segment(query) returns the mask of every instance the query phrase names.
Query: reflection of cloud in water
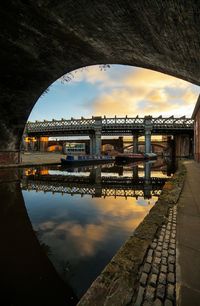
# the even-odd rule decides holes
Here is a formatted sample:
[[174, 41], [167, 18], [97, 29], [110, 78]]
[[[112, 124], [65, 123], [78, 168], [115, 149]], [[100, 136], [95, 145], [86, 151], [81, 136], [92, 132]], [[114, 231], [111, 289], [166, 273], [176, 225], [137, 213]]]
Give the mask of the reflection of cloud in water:
[[[93, 218], [85, 224], [74, 218], [74, 220], [67, 220], [63, 221], [54, 219], [54, 221], [49, 220], [39, 224], [39, 230], [43, 232], [43, 238], [46, 243], [50, 244], [53, 249], [53, 253], [59, 251], [59, 256], [63, 256], [67, 253], [67, 257], [73, 259], [86, 256], [94, 256], [98, 251], [106, 246], [109, 247], [109, 243], [113, 240], [117, 240], [121, 236], [125, 235], [126, 237], [134, 231], [137, 226], [143, 219], [151, 207], [145, 200], [130, 198], [126, 200], [118, 198], [116, 199], [110, 198], [106, 199], [98, 198], [92, 198], [92, 206], [95, 206], [96, 217], [91, 224]], [[64, 239], [65, 243], [62, 243]], [[83, 211], [84, 213], [84, 206]]]

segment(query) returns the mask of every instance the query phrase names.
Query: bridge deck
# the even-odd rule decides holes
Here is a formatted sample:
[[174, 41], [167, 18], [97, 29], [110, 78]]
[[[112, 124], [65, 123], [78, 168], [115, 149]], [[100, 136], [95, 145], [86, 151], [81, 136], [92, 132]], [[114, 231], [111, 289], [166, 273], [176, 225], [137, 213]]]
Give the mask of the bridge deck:
[[[92, 133], [96, 130], [101, 130], [101, 135], [132, 135], [134, 131], [142, 134], [144, 132], [145, 126], [147, 122], [147, 117], [141, 118], [137, 117], [133, 118], [126, 117], [122, 118], [116, 118], [118, 117], [110, 118], [93, 117], [85, 120], [85, 118], [77, 119], [72, 118], [69, 120], [57, 120], [38, 122], [40, 121], [32, 122], [28, 122], [26, 125], [26, 131], [27, 135], [88, 135]], [[194, 122], [193, 119], [184, 117], [176, 118], [172, 117], [166, 118], [162, 118], [161, 116], [157, 118], [150, 118], [150, 122], [147, 123], [151, 125], [152, 133], [156, 134], [163, 133], [184, 133], [193, 132], [193, 126]]]

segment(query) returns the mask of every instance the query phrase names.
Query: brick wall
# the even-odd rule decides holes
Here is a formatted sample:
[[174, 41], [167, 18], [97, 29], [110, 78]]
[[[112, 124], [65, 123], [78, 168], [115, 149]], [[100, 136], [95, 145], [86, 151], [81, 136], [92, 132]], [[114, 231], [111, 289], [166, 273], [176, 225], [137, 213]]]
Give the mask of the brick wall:
[[197, 162], [200, 162], [200, 107], [196, 114], [195, 118], [194, 133], [194, 157]]
[[9, 164], [18, 164], [20, 161], [20, 152], [18, 151], [0, 151], [0, 165]]

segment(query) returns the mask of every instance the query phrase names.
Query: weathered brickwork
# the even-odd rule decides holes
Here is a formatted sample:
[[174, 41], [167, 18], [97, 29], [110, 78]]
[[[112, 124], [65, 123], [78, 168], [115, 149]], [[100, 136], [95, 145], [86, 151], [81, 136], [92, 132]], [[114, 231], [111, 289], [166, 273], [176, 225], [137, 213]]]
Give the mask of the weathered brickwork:
[[20, 153], [19, 151], [15, 152], [17, 151], [7, 151], [3, 152], [0, 152], [0, 165], [9, 164], [18, 164], [20, 161]]
[[175, 0], [161, 1], [157, 0], [147, 1], [114, 0], [94, 1], [76, 1], [72, 0], [48, 1], [28, 1], [27, 5], [25, 1], [20, 0], [16, 1], [8, 1], [9, 5], [2, 3], [0, 10], [1, 45], [0, 54], [1, 78], [0, 87], [1, 91], [0, 108], [0, 150], [18, 150], [25, 124], [34, 105], [40, 96], [49, 86], [53, 82], [64, 74], [85, 66], [103, 64], [122, 64], [148, 68], [181, 78], [199, 85], [200, 81], [200, 63], [199, 56], [200, 34], [200, 19], [198, 18], [199, 6], [198, 1], [181, 1]]
[[176, 295], [175, 291], [176, 277], [176, 218], [177, 210], [175, 205], [174, 207], [169, 209], [169, 214], [167, 223], [162, 226], [158, 234], [154, 239], [149, 248], [143, 264], [140, 269], [139, 280], [139, 287], [138, 291], [136, 295], [136, 301], [134, 302], [134, 306], [143, 306], [147, 305], [162, 306], [171, 306], [175, 305]]

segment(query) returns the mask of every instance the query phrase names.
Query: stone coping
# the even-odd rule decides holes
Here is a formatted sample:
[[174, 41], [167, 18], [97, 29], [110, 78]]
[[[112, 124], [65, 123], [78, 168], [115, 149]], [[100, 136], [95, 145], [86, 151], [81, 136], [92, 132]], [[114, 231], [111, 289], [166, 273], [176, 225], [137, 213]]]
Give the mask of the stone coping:
[[178, 169], [174, 175], [164, 186], [161, 194], [158, 200], [151, 209], [148, 214], [136, 229], [132, 236], [130, 236], [123, 246], [119, 250], [102, 272], [92, 284], [91, 286], [81, 299], [77, 305], [80, 306], [89, 306], [134, 305], [133, 300], [139, 285], [139, 271], [149, 247], [161, 226], [167, 222], [168, 211], [178, 200], [183, 187], [186, 172], [185, 167], [180, 161]]
[[39, 166], [54, 165], [61, 165], [61, 162], [34, 162], [30, 163], [22, 163], [16, 164], [0, 165], [0, 169], [3, 168], [3, 169], [6, 168], [19, 168], [30, 167]]

